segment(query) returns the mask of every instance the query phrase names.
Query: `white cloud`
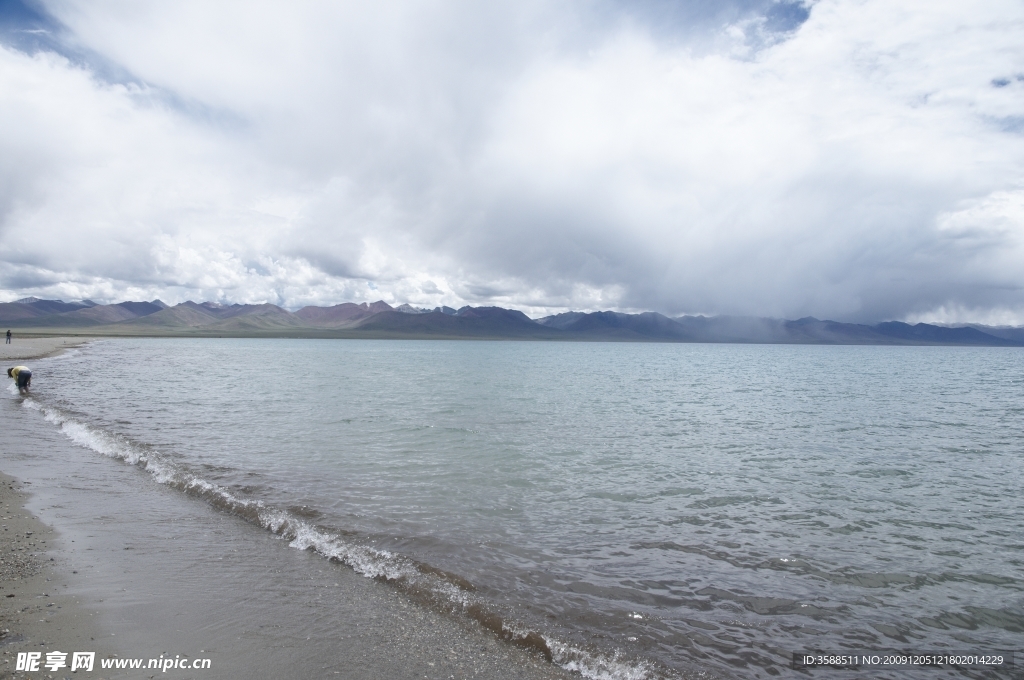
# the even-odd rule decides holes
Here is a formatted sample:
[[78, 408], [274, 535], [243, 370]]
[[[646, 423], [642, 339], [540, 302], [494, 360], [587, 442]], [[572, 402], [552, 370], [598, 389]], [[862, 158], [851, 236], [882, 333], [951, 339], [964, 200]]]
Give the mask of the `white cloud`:
[[[98, 2], [78, 5], [55, 0], [46, 4], [64, 24], [65, 43], [90, 56], [83, 67], [51, 53], [0, 52], [0, 274], [11, 298], [30, 292], [59, 292], [66, 297], [264, 300], [295, 306], [372, 297], [420, 305], [503, 304], [539, 313], [566, 308], [620, 308], [875, 320], [941, 313], [1024, 319], [1024, 11], [1018, 4], [821, 0], [792, 34], [765, 34], [773, 23], [738, 6], [727, 26], [708, 20], [670, 35], [624, 9], [580, 3], [301, 3], [284, 10], [276, 4]], [[140, 84], [112, 84], [100, 76], [116, 64]]]

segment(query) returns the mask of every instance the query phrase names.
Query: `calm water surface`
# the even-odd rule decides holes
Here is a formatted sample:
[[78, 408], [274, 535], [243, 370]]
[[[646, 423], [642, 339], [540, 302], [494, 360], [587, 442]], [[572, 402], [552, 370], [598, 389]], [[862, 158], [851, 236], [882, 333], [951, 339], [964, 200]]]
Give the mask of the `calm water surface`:
[[[150, 470], [152, 482], [168, 483], [366, 574], [406, 589], [425, 604], [476, 619], [520, 643], [547, 645], [555, 662], [593, 677], [717, 676], [722, 677], [827, 677], [790, 670], [792, 652], [864, 650], [986, 651], [1019, 649], [1024, 629], [1024, 350], [998, 349], [403, 341], [207, 340], [109, 340], [34, 366], [35, 395], [23, 404], [82, 445]], [[987, 677], [979, 670], [928, 671], [927, 677]], [[901, 670], [872, 672], [871, 677], [909, 677]]]

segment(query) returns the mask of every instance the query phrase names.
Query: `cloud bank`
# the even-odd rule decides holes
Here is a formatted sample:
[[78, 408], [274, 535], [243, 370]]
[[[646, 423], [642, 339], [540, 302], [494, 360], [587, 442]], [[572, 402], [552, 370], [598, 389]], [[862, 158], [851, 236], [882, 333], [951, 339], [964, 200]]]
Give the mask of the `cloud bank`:
[[274, 303], [289, 307], [379, 298], [418, 305], [500, 304], [536, 313], [580, 309], [823, 317], [854, 321], [895, 319], [1024, 323], [1024, 6], [1007, 0], [974, 3], [849, 0], [734, 2], [520, 2], [231, 3], [48, 0], [11, 14], [0, 35], [0, 283], [8, 300], [30, 294], [102, 301], [162, 298]]

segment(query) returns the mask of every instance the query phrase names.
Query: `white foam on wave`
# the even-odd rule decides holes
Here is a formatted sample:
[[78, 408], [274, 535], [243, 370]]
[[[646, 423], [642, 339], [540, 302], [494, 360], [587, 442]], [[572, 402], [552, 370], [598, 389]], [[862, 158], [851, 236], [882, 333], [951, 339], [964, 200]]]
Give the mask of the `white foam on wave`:
[[[465, 589], [441, 577], [422, 571], [414, 561], [405, 556], [352, 541], [313, 525], [286, 511], [266, 505], [263, 501], [239, 498], [222, 486], [207, 480], [126, 437], [85, 424], [57, 408], [45, 405], [30, 397], [22, 402], [23, 407], [39, 412], [73, 442], [101, 454], [139, 467], [150, 473], [156, 481], [204, 499], [215, 506], [240, 516], [289, 541], [290, 548], [313, 551], [328, 559], [342, 563], [363, 576], [401, 584], [427, 594], [451, 611], [470, 612], [472, 607], [487, 606]], [[552, 662], [589, 680], [649, 680], [657, 676], [650, 664], [592, 652], [546, 635], [540, 635], [550, 652]], [[515, 621], [502, 618], [500, 636], [516, 643], [538, 633]]]
[[74, 443], [109, 457], [140, 467], [150, 473], [155, 481], [204, 498], [217, 506], [255, 521], [262, 527], [291, 541], [290, 546], [303, 550], [311, 549], [326, 557], [344, 563], [366, 577], [390, 580], [411, 580], [421, 576], [414, 563], [400, 555], [346, 540], [340, 536], [315, 527], [287, 512], [267, 505], [262, 501], [240, 498], [224, 487], [205, 479], [122, 436], [85, 424], [56, 408], [41, 404], [36, 399], [26, 398], [22, 405], [29, 409], [41, 412], [45, 420], [53, 424]]
[[[323, 556], [346, 564], [364, 576], [388, 580], [416, 580], [419, 574], [414, 564], [402, 556], [394, 553], [343, 540], [338, 536], [311, 526], [300, 520], [294, 530], [295, 536], [290, 543], [292, 547], [303, 550], [312, 550]], [[293, 521], [290, 517], [285, 521]]]
[[123, 438], [90, 427], [72, 418], [66, 416], [56, 409], [44, 406], [34, 399], [26, 398], [23, 403], [24, 407], [41, 412], [45, 420], [57, 426], [59, 430], [75, 443], [98, 452], [109, 457], [116, 458], [132, 464], [143, 464], [147, 462], [147, 457]]
[[[43, 357], [42, 361], [59, 361], [68, 359], [82, 354], [82, 348], [85, 345], [80, 345], [69, 348], [58, 348], [63, 350], [56, 354], [53, 354], [49, 356]], [[93, 342], [98, 342], [96, 341], [91, 341], [90, 344]]]
[[591, 680], [649, 680], [655, 676], [652, 665], [646, 662], [621, 659], [617, 652], [610, 658], [605, 655], [591, 653], [579, 647], [556, 640], [546, 638], [554, 663], [571, 672], [575, 672]]

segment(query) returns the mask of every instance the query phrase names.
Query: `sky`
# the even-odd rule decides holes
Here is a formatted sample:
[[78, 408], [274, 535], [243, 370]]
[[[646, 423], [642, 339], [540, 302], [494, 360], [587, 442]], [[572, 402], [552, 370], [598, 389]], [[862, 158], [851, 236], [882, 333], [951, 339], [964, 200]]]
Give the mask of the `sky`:
[[0, 0], [0, 298], [197, 301], [279, 304], [287, 308], [379, 299], [422, 307], [500, 305], [538, 316], [572, 309], [825, 318], [861, 322], [891, 320], [1024, 325], [1024, 4], [1018, 1], [792, 0], [423, 0], [354, 2]]

